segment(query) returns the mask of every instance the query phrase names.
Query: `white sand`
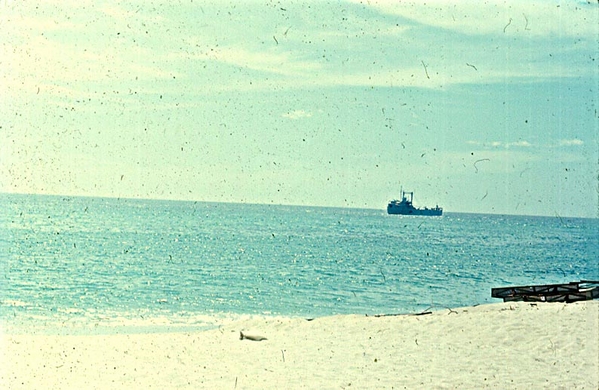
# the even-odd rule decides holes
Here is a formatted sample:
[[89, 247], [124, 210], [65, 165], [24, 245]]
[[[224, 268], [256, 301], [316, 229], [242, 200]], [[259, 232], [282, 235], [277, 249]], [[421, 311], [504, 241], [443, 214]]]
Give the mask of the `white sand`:
[[[439, 388], [556, 389], [599, 389], [599, 300], [572, 304], [552, 303], [502, 303], [441, 311], [421, 316], [391, 316], [387, 317], [337, 316], [308, 321], [299, 319], [262, 319], [233, 324], [218, 330], [190, 333], [69, 336], [2, 335], [0, 356], [0, 389], [170, 389], [174, 388], [241, 389], [291, 389], [302, 388], [325, 389]], [[269, 339], [263, 341], [239, 340], [240, 330]]]

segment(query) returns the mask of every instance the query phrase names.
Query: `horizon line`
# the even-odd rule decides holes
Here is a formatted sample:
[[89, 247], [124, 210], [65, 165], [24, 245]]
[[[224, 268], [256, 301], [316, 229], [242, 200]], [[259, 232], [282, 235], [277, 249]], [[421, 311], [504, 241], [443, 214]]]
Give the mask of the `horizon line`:
[[[341, 206], [313, 205], [286, 203], [263, 203], [257, 202], [202, 200], [152, 197], [118, 196], [94, 195], [51, 194], [47, 193], [9, 192], [0, 191], [0, 196], [34, 196], [62, 198], [79, 198], [121, 200], [146, 201], [179, 202], [196, 203], [221, 204], [236, 205], [234, 204], [244, 205], [275, 206], [306, 208], [341, 209], [365, 210], [380, 211], [386, 214], [384, 206], [381, 209], [369, 207]], [[444, 207], [444, 214], [460, 214], [479, 215], [502, 216], [527, 217], [556, 218], [560, 219], [564, 218], [575, 219], [599, 219], [599, 211], [597, 216], [592, 217], [574, 216], [565, 216], [557, 214], [552, 215], [542, 214], [517, 214], [484, 212], [454, 211], [446, 211]], [[402, 217], [419, 217], [407, 215]]]

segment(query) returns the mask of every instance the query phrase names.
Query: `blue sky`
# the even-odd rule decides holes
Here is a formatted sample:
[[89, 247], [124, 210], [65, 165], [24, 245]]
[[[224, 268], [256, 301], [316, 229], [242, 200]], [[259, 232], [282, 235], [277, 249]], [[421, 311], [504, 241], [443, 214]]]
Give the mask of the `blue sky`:
[[444, 206], [445, 211], [598, 217], [599, 57], [599, 5], [584, 1], [453, 2], [345, 1], [282, 2], [264, 1], [219, 2], [190, 1], [3, 1], [1, 8], [0, 192], [8, 192], [374, 208], [384, 209], [388, 200], [398, 197], [400, 189], [414, 191], [417, 206]]

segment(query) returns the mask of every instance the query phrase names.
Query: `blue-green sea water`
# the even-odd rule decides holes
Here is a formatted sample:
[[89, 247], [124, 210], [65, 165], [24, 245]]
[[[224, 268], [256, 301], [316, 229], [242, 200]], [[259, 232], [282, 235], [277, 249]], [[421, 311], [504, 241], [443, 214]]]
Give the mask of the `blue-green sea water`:
[[420, 312], [430, 307], [437, 309], [500, 302], [489, 295], [491, 287], [566, 282], [581, 280], [599, 280], [599, 220], [567, 218], [445, 213], [443, 217], [422, 217], [387, 215], [383, 204], [380, 210], [190, 202], [0, 194], [0, 323], [3, 332], [83, 333], [109, 331], [130, 332], [206, 328], [228, 321], [255, 316], [287, 316], [308, 318], [338, 314], [387, 314]]

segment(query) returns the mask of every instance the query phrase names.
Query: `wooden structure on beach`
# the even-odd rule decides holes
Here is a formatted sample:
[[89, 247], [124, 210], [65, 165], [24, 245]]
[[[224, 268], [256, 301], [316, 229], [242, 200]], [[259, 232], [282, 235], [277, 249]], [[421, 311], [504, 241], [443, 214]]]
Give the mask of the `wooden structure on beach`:
[[513, 301], [550, 302], [571, 302], [595, 299], [599, 297], [599, 281], [594, 281], [582, 280], [578, 282], [572, 282], [564, 284], [537, 285], [491, 288], [491, 296], [495, 298], [502, 298], [504, 302]]

